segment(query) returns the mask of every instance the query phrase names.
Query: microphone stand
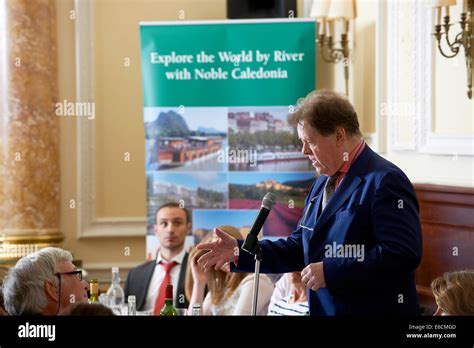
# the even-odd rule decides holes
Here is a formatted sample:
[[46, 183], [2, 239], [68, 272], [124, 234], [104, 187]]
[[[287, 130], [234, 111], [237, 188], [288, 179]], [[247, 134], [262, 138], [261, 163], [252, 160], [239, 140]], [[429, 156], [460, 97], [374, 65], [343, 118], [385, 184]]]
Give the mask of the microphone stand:
[[257, 310], [258, 292], [260, 269], [260, 264], [262, 260], [262, 251], [259, 245], [257, 237], [251, 234], [249, 234], [246, 239], [241, 249], [253, 255], [254, 255], [255, 261], [254, 283], [253, 288], [252, 313], [251, 311], [251, 316], [256, 316]]
[[253, 291], [253, 295], [252, 316], [256, 316], [257, 308], [258, 293], [258, 289], [260, 270], [260, 264], [262, 260], [262, 251], [257, 237], [266, 220], [270, 211], [276, 202], [276, 197], [274, 193], [267, 192], [263, 199], [261, 208], [252, 228], [242, 246], [242, 250], [254, 255], [255, 259], [254, 286]]

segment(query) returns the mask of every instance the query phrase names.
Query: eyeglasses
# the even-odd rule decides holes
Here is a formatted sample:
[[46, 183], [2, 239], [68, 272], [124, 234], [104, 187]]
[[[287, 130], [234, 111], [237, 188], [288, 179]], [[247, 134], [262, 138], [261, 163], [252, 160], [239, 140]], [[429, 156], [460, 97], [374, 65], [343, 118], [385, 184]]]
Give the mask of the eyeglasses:
[[56, 313], [57, 316], [60, 310], [61, 300], [61, 275], [75, 275], [81, 282], [83, 279], [83, 274], [81, 269], [79, 269], [74, 271], [68, 272], [58, 272], [53, 274], [57, 277], [58, 277], [59, 281], [58, 283], [59, 289], [59, 296], [58, 305]]
[[83, 277], [82, 270], [74, 270], [76, 271], [66, 272], [60, 272], [53, 274], [59, 278], [62, 276], [60, 275], [76, 275], [77, 278], [82, 281], [83, 279]]

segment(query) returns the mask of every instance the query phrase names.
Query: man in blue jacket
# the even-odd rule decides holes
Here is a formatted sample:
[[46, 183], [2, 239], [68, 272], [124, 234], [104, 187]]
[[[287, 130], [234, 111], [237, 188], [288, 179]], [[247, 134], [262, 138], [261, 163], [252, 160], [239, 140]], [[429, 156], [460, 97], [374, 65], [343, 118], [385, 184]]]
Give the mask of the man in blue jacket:
[[[311, 93], [299, 103], [297, 111], [289, 116], [289, 122], [297, 128], [298, 136], [302, 142], [302, 151], [311, 161], [320, 176], [315, 181], [305, 201], [305, 213], [289, 238], [276, 241], [263, 240], [259, 243], [262, 250], [261, 272], [276, 273], [301, 271], [302, 279], [307, 287], [311, 315], [322, 316], [342, 315], [357, 316], [395, 316], [419, 314], [419, 305], [414, 279], [414, 272], [421, 260], [422, 244], [418, 202], [412, 185], [401, 169], [372, 151], [363, 139], [355, 110], [345, 97], [330, 91], [316, 91]], [[216, 229], [217, 240], [197, 247], [209, 251], [197, 261], [206, 269], [213, 267], [217, 269], [227, 262], [231, 262], [232, 270], [250, 272], [254, 271], [254, 259], [252, 255], [239, 249], [243, 243]]]

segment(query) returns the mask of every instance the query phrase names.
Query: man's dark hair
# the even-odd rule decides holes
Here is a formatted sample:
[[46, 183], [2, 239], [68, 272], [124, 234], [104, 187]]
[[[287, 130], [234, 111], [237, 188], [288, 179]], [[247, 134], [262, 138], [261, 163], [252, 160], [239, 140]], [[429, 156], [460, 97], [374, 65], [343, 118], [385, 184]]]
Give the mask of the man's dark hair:
[[349, 100], [344, 96], [336, 92], [327, 90], [319, 90], [310, 92], [305, 98], [300, 98], [295, 112], [288, 115], [288, 122], [291, 126], [295, 127], [299, 124], [303, 123], [308, 124], [314, 129], [318, 131], [321, 135], [326, 136], [334, 133], [337, 127], [341, 127], [345, 129], [346, 133], [350, 136], [357, 135], [361, 136], [357, 114]]
[[165, 208], [176, 208], [180, 209], [184, 211], [186, 216], [186, 223], [189, 223], [190, 221], [190, 214], [188, 210], [186, 208], [182, 207], [177, 203], [167, 203], [165, 204], [160, 206], [155, 212], [155, 223], [158, 224], [157, 217], [158, 212], [162, 209]]

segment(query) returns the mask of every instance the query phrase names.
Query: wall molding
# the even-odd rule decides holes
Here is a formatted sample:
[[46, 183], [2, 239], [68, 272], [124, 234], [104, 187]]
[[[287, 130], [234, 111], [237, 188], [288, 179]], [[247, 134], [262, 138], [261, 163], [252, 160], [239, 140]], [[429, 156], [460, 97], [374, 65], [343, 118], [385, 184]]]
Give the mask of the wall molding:
[[[411, 14], [414, 18], [413, 25], [415, 32], [408, 40], [414, 39], [414, 63], [412, 71], [415, 83], [413, 96], [415, 115], [413, 125], [415, 134], [414, 141], [402, 142], [398, 141], [398, 120], [399, 116], [387, 115], [388, 120], [387, 135], [389, 151], [400, 152], [408, 152], [433, 155], [474, 156], [474, 136], [467, 134], [434, 133], [435, 107], [435, 91], [434, 84], [435, 65], [437, 50], [435, 41], [432, 34], [434, 22], [432, 8], [422, 1], [416, 1], [411, 4]], [[379, 3], [377, 39], [377, 92], [376, 101], [379, 108], [382, 102], [386, 102], [390, 105], [398, 105], [400, 87], [398, 83], [402, 60], [395, 54], [387, 56], [387, 52], [399, 52], [400, 36], [400, 2], [392, 1], [387, 3], [383, 1]], [[377, 108], [376, 125], [386, 120]], [[384, 130], [377, 127], [377, 133]], [[389, 43], [387, 48], [385, 42]]]
[[83, 268], [87, 271], [106, 271], [111, 272], [112, 267], [117, 266], [121, 270], [128, 270], [133, 268], [137, 266], [140, 262], [141, 261], [137, 261], [135, 262], [86, 262], [83, 264]]
[[387, 53], [388, 47], [385, 33], [386, 35], [388, 29], [387, 16], [387, 2], [383, 1], [379, 1], [377, 4], [377, 14], [375, 38], [376, 43], [375, 58], [376, 65], [375, 68], [376, 72], [375, 81], [376, 85], [375, 92], [375, 132], [367, 136], [370, 141], [369, 145], [378, 153], [385, 153], [387, 150], [387, 119], [386, 115], [383, 115], [381, 105], [387, 101], [387, 92], [388, 94], [386, 78], [388, 76], [387, 71]]
[[[144, 237], [146, 233], [146, 217], [113, 217], [100, 218], [96, 217], [96, 167], [95, 122], [85, 117], [77, 117], [77, 222], [77, 238], [84, 238]], [[94, 26], [94, 16], [91, 0], [75, 0], [76, 22], [75, 30], [76, 78], [76, 102], [82, 102], [95, 103], [94, 42], [93, 38]]]
[[416, 2], [417, 20], [417, 35], [422, 35], [422, 37], [429, 37], [432, 39], [424, 41], [424, 44], [419, 45], [420, 49], [416, 57], [417, 67], [419, 74], [417, 77], [418, 87], [422, 93], [421, 97], [422, 107], [419, 113], [419, 120], [420, 130], [418, 134], [418, 151], [421, 153], [443, 155], [463, 155], [474, 156], [474, 136], [468, 135], [437, 133], [433, 132], [434, 127], [435, 109], [435, 90], [433, 87], [435, 71], [436, 54], [438, 54], [436, 44], [432, 34], [433, 26], [433, 15], [431, 6], [427, 6], [421, 2]]
[[[385, 79], [389, 80], [389, 85], [386, 102], [389, 109], [387, 117], [389, 125], [388, 130], [389, 147], [391, 151], [415, 151], [417, 147], [416, 141], [417, 123], [416, 116], [409, 113], [405, 115], [398, 111], [394, 114], [394, 110], [403, 110], [403, 106], [408, 107], [409, 105], [400, 102], [400, 86], [399, 82], [401, 78], [401, 64], [399, 44], [401, 39], [400, 30], [401, 32], [400, 19], [405, 17], [400, 15], [402, 9], [400, 8], [406, 4], [395, 1], [388, 2], [388, 29], [386, 33], [387, 37], [389, 58]], [[399, 141], [399, 120], [405, 117], [412, 120], [411, 128], [413, 133], [413, 141]], [[413, 20], [410, 24], [415, 28], [416, 22], [416, 12], [414, 6], [410, 10], [410, 15]], [[415, 94], [412, 98], [413, 101], [417, 100], [416, 95], [418, 92], [416, 86], [416, 80], [413, 83], [413, 90]], [[416, 76], [416, 64], [414, 64], [410, 72]], [[416, 34], [408, 39], [415, 38], [414, 48], [417, 47], [417, 39]]]

